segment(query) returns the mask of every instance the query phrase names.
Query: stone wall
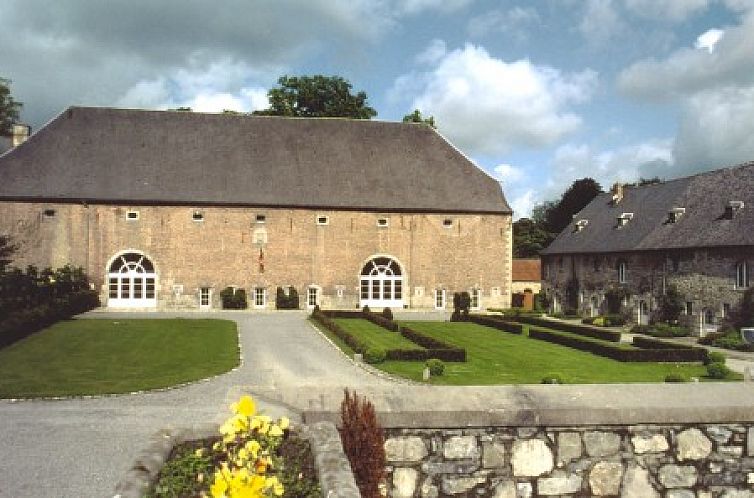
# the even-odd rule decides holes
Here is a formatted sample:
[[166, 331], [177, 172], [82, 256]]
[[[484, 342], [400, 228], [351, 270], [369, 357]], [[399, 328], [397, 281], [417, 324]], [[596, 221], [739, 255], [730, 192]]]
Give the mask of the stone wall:
[[736, 424], [710, 424], [607, 426], [511, 427], [449, 429], [388, 429], [385, 446], [388, 463], [387, 472], [388, 492], [393, 498], [471, 497], [517, 498], [563, 496], [576, 497], [617, 496], [629, 498], [754, 498], [754, 423]]
[[[365, 263], [378, 254], [391, 256], [404, 267], [403, 302], [411, 308], [435, 308], [434, 289], [446, 289], [448, 307], [452, 306], [452, 292], [481, 289], [482, 308], [510, 306], [512, 228], [510, 215], [447, 213], [440, 214], [239, 207], [108, 205], [0, 202], [0, 233], [8, 233], [19, 246], [14, 265], [58, 266], [68, 263], [83, 267], [102, 294], [102, 303], [108, 302], [105, 281], [108, 263], [120, 252], [134, 250], [147, 255], [157, 269], [157, 306], [165, 308], [197, 308], [199, 288], [211, 289], [213, 307], [220, 307], [219, 291], [228, 286], [244, 287], [251, 298], [252, 288], [264, 288], [267, 295], [266, 308], [274, 308], [276, 286], [296, 286], [304, 307], [309, 286], [319, 289], [320, 305], [327, 308], [356, 308], [359, 304], [359, 275]], [[127, 211], [138, 211], [138, 219], [127, 220]], [[319, 216], [329, 217], [326, 224], [316, 223]], [[378, 218], [387, 218], [387, 226], [378, 226]], [[194, 220], [194, 213], [201, 213], [201, 221]], [[259, 215], [264, 216], [264, 223], [256, 222]]]
[[[544, 290], [553, 299], [555, 311], [562, 311], [568, 307], [568, 283], [573, 279], [578, 280], [578, 294], [576, 298], [579, 310], [585, 315], [595, 315], [606, 311], [605, 293], [609, 288], [624, 287], [630, 294], [625, 303], [623, 310], [633, 323], [638, 323], [642, 318], [638, 312], [642, 302], [646, 308], [645, 321], [657, 307], [658, 298], [670, 284], [676, 286], [686, 302], [691, 302], [692, 312], [681, 320], [699, 336], [716, 329], [725, 316], [727, 309], [733, 309], [740, 301], [745, 289], [735, 288], [736, 263], [747, 261], [750, 269], [754, 264], [751, 247], [735, 248], [706, 248], [670, 251], [604, 254], [553, 255], [543, 258]], [[625, 263], [625, 283], [619, 283], [618, 264]]]

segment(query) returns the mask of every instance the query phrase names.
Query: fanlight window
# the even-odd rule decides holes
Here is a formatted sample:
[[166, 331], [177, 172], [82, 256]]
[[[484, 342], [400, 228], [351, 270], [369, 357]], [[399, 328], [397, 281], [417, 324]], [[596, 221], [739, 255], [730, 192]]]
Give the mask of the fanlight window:
[[110, 265], [108, 275], [108, 307], [151, 307], [156, 306], [156, 275], [153, 263], [144, 255], [133, 252], [127, 252], [116, 257]]
[[371, 307], [403, 307], [402, 292], [403, 277], [400, 265], [394, 259], [387, 257], [374, 257], [362, 268], [360, 280], [360, 290], [361, 306], [367, 305]]

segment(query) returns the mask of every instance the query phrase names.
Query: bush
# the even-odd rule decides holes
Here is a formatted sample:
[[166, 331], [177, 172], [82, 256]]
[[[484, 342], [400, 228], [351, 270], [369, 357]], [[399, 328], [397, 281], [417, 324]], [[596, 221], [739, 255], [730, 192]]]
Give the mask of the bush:
[[620, 342], [621, 336], [621, 332], [600, 329], [599, 327], [594, 326], [562, 322], [558, 322], [537, 317], [519, 316], [516, 321], [529, 324], [572, 333], [597, 339], [614, 342]]
[[366, 349], [364, 355], [364, 359], [366, 363], [373, 364], [378, 364], [384, 362], [386, 358], [386, 352], [384, 349], [376, 347], [370, 347]]
[[515, 334], [522, 335], [523, 333], [523, 326], [519, 323], [508, 322], [498, 317], [475, 315], [469, 315], [468, 320], [474, 323]]
[[389, 319], [386, 319], [384, 316], [369, 312], [363, 312], [361, 317], [381, 327], [389, 330], [395, 332], [400, 332], [400, 326], [395, 322]]
[[227, 287], [221, 291], [220, 295], [223, 309], [246, 309], [248, 306], [246, 294], [244, 289], [229, 287]]
[[454, 314], [458, 312], [465, 317], [469, 315], [469, 313], [471, 302], [470, 294], [465, 291], [463, 292], [458, 292], [454, 293], [453, 300]]
[[387, 307], [383, 309], [382, 313], [382, 317], [386, 319], [386, 320], [393, 321], [394, 319], [392, 311], [389, 307]]
[[711, 351], [709, 352], [708, 353], [708, 359], [707, 363], [709, 364], [714, 363], [720, 363], [724, 365], [725, 365], [726, 362], [726, 358], [725, 354], [718, 352]]
[[362, 498], [380, 498], [379, 486], [383, 479], [386, 462], [383, 431], [378, 423], [374, 407], [369, 401], [355, 394], [351, 395], [347, 389], [341, 407], [341, 438], [343, 449], [349, 460], [354, 477]]
[[683, 383], [688, 381], [688, 379], [683, 375], [679, 373], [677, 373], [667, 374], [664, 380], [665, 383]]
[[613, 314], [608, 314], [604, 316], [605, 322], [604, 326], [622, 326], [626, 324], [626, 320], [625, 317], [619, 314], [611, 313]]
[[425, 365], [429, 368], [430, 375], [435, 377], [438, 376], [442, 376], [444, 372], [445, 368], [444, 363], [440, 359], [433, 358], [426, 361]]
[[276, 294], [276, 309], [299, 309], [299, 298], [297, 290], [292, 286], [287, 287], [287, 295], [285, 290], [281, 287], [277, 287]]
[[558, 373], [550, 373], [545, 376], [541, 379], [541, 384], [565, 384], [562, 375]]
[[362, 307], [362, 312], [366, 314], [371, 312], [371, 311], [368, 305], [364, 305], [363, 309]]
[[728, 377], [731, 372], [729, 368], [724, 364], [722, 363], [711, 363], [707, 365], [707, 374], [709, 378], [716, 379], [724, 379]]

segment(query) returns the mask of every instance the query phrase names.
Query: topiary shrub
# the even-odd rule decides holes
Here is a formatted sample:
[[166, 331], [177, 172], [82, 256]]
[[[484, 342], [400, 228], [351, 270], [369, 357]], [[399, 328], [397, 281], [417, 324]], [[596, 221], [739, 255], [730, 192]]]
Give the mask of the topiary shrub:
[[430, 375], [434, 377], [443, 375], [445, 368], [443, 361], [435, 358], [433, 358], [426, 361], [425, 365], [429, 368]]
[[246, 294], [244, 289], [229, 287], [227, 287], [221, 291], [220, 295], [223, 309], [246, 309], [248, 305]]
[[362, 312], [365, 313], [370, 313], [371, 311], [368, 305], [364, 305], [363, 309], [362, 307]]
[[384, 448], [384, 438], [383, 431], [378, 422], [373, 405], [367, 400], [345, 390], [345, 396], [341, 406], [341, 439], [344, 451], [348, 458], [356, 483], [363, 498], [380, 498], [380, 484], [383, 479], [386, 460]]
[[724, 364], [719, 362], [717, 363], [711, 363], [707, 365], [707, 374], [709, 378], [716, 379], [724, 379], [728, 377], [731, 372], [729, 368]]
[[393, 315], [392, 311], [389, 307], [385, 307], [382, 312], [382, 317], [388, 320], [393, 321]]
[[669, 383], [682, 383], [687, 382], [688, 379], [683, 375], [679, 373], [672, 373], [665, 376], [664, 382]]
[[468, 316], [469, 314], [471, 302], [470, 294], [465, 291], [463, 292], [458, 292], [454, 293], [453, 300], [454, 311], [453, 314], [461, 317], [461, 319]]
[[369, 347], [364, 354], [364, 359], [366, 363], [371, 364], [378, 364], [384, 362], [386, 358], [387, 354], [385, 350], [381, 348], [377, 347]]
[[565, 384], [562, 375], [558, 373], [549, 373], [541, 379], [541, 384]]

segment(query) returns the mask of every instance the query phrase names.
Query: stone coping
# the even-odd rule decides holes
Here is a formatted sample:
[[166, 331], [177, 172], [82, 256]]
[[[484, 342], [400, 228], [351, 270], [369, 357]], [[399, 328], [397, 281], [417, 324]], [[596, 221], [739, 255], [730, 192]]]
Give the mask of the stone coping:
[[[414, 427], [435, 428], [446, 427], [606, 425], [754, 422], [754, 383], [732, 382], [726, 383], [653, 384], [491, 386], [487, 387], [399, 386], [392, 388], [370, 388], [356, 389], [356, 393], [367, 397], [374, 404], [383, 427]], [[273, 390], [264, 393], [267, 397], [281, 401], [300, 410], [306, 424], [321, 421], [339, 422], [339, 403], [343, 400], [343, 388], [332, 386]]]

